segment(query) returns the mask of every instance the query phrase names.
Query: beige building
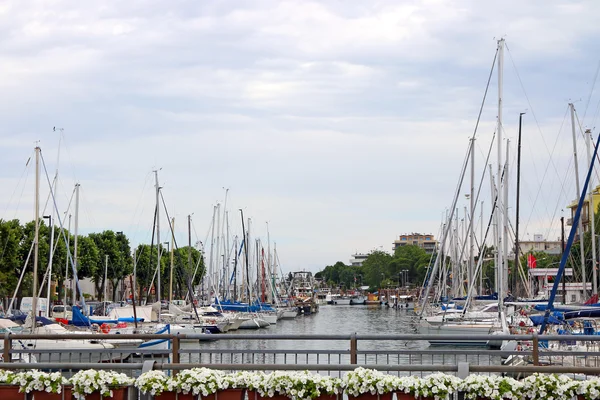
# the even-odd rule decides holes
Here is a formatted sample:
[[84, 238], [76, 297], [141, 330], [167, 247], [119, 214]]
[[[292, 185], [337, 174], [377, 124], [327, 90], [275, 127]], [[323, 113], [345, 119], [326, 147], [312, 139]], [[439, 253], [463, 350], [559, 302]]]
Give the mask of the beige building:
[[561, 254], [561, 240], [551, 241], [547, 240], [543, 238], [543, 235], [538, 234], [534, 234], [534, 240], [519, 240], [520, 254], [525, 254], [531, 252], [543, 252], [548, 254], [557, 255]]
[[437, 247], [437, 242], [432, 234], [426, 234], [413, 233], [409, 234], [400, 235], [398, 240], [395, 240], [393, 244], [393, 250], [395, 251], [398, 247], [408, 245], [415, 245], [420, 247], [424, 249], [427, 254], [433, 254]]

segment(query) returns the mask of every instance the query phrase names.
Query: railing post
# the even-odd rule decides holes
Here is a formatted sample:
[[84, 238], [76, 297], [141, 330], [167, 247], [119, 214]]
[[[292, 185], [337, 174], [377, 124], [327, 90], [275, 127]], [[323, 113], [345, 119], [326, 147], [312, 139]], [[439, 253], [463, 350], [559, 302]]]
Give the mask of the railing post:
[[532, 337], [532, 342], [533, 348], [532, 352], [533, 364], [535, 366], [539, 365], [539, 343], [538, 332], [534, 330]]
[[[180, 339], [178, 336], [174, 336], [172, 340], [172, 359], [174, 364], [179, 364], [180, 362]], [[178, 370], [174, 370], [172, 374], [173, 376], [176, 375]]]
[[356, 332], [355, 332], [351, 334], [350, 343], [350, 363], [353, 364], [357, 364], [357, 343]]
[[3, 352], [3, 358], [5, 363], [10, 362], [12, 362], [12, 358], [10, 352], [12, 348], [12, 339], [10, 339], [10, 332], [6, 332], [4, 336], [4, 340], [3, 347], [4, 345]]

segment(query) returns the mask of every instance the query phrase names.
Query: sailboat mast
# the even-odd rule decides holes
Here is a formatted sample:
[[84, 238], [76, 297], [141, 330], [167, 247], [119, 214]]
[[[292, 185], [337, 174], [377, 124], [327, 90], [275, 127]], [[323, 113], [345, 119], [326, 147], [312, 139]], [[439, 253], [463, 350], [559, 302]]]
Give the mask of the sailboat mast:
[[517, 151], [517, 175], [516, 198], [515, 234], [515, 258], [513, 270], [512, 283], [513, 292], [517, 297], [518, 291], [518, 278], [520, 269], [519, 266], [520, 245], [519, 240], [519, 222], [520, 200], [520, 177], [521, 155], [522, 122], [522, 120], [524, 113], [520, 113], [519, 120], [518, 140]]
[[[156, 226], [157, 248], [157, 285], [156, 289], [157, 293], [157, 302], [161, 303], [161, 253], [160, 230], [160, 202], [159, 198], [160, 194], [160, 188], [158, 178], [158, 170], [154, 170], [155, 178], [156, 200]], [[158, 318], [160, 322], [160, 307], [159, 309]]]
[[215, 266], [213, 272], [213, 276], [212, 281], [215, 288], [215, 294], [218, 294], [220, 291], [221, 282], [220, 275], [220, 270], [219, 266], [222, 260], [221, 253], [220, 243], [221, 227], [221, 220], [220, 215], [221, 205], [220, 202], [217, 206], [216, 219], [217, 217], [217, 229], [215, 249], [216, 249], [215, 260]]
[[[496, 192], [499, 200], [502, 186], [502, 171], [503, 167], [502, 156], [502, 133], [503, 129], [502, 122], [503, 98], [503, 73], [504, 51], [504, 38], [498, 41], [498, 104], [497, 127], [497, 178]], [[496, 223], [497, 257], [496, 261], [497, 285], [496, 289], [500, 300], [504, 295], [504, 289], [503, 284], [504, 280], [503, 273], [503, 248], [502, 244], [503, 240], [500, 219], [502, 215], [499, 201], [496, 202], [497, 212], [494, 214]]]
[[[193, 269], [192, 268], [192, 253], [191, 232], [191, 215], [188, 215], [188, 266], [190, 273]], [[194, 300], [192, 297], [191, 301], [193, 302]], [[193, 285], [194, 284], [192, 280], [192, 287]]]
[[[577, 198], [580, 196], [580, 185], [578, 167], [578, 163], [576, 141], [575, 116], [575, 112], [573, 103], [569, 103], [571, 118], [572, 135], [573, 145], [574, 166], [576, 182]], [[587, 281], [585, 261], [584, 242], [584, 237], [583, 224], [582, 219], [579, 219], [578, 228], [580, 247], [581, 270], [582, 276], [582, 280], [583, 296], [587, 298], [587, 286], [586, 279]]]
[[[78, 269], [78, 232], [79, 196], [80, 185], [78, 182], [75, 186], [75, 210], [74, 233], [74, 261], [75, 271], [79, 270]], [[76, 305], [76, 297], [77, 287], [74, 283], [72, 293], [72, 305]], [[77, 277], [73, 276], [73, 282], [76, 282], [76, 278]], [[83, 314], [87, 314], [85, 309]]]
[[474, 277], [474, 237], [475, 233], [474, 231], [475, 227], [474, 224], [475, 202], [475, 160], [474, 156], [475, 152], [474, 150], [475, 140], [474, 136], [471, 140], [471, 170], [470, 197], [469, 230], [469, 252], [468, 275], [468, 286], [472, 285]]
[[[496, 228], [497, 222], [497, 215], [495, 208], [497, 203], [496, 198], [497, 200], [497, 191], [495, 185], [493, 173], [493, 168], [491, 164], [489, 164], [490, 185], [491, 189], [491, 211], [493, 215], [493, 219], [492, 220], [495, 225], [493, 231], [493, 239], [495, 246], [495, 250], [494, 258], [497, 266], [497, 256], [498, 250], [497, 243], [498, 245], [497, 234], [498, 232]], [[494, 276], [495, 279], [494, 284], [494, 288], [497, 292], [499, 286], [498, 281], [498, 274], [496, 269]]]
[[509, 140], [506, 141], [506, 157], [505, 161], [503, 195], [504, 193], [503, 206], [503, 235], [505, 240], [503, 242], [503, 258], [502, 289], [503, 289], [502, 296], [498, 298], [502, 302], [508, 288], [508, 240], [509, 236], [508, 215], [508, 203], [509, 187], [508, 183], [509, 171]]
[[37, 305], [38, 270], [39, 252], [39, 179], [40, 167], [39, 163], [40, 147], [35, 147], [36, 161], [36, 166], [35, 193], [34, 197], [35, 207], [34, 213], [35, 217], [34, 252], [33, 278], [32, 309], [32, 331], [36, 328]]
[[105, 255], [105, 268], [104, 275], [103, 302], [106, 303], [107, 301], [107, 272], [108, 266], [109, 254]]
[[[591, 228], [591, 236], [592, 258], [592, 283], [593, 295], [598, 295], [597, 276], [597, 258], [596, 249], [595, 226], [595, 217], [594, 219], [596, 205], [595, 205], [593, 197], [594, 188], [593, 181], [593, 173], [590, 179], [588, 194], [589, 192], [589, 204], [588, 217], [590, 222]], [[591, 154], [590, 149], [590, 142], [593, 140], [591, 136], [591, 130], [587, 128], [585, 132], [586, 148], [587, 146], [588, 163], [592, 164]]]
[[213, 276], [213, 264], [214, 242], [215, 220], [217, 210], [217, 206], [213, 206], [213, 214], [211, 226], [211, 243], [209, 257], [209, 263], [208, 274], [204, 273], [208, 278], [206, 284], [208, 289], [208, 296], [210, 296], [210, 287], [212, 282]]
[[242, 225], [243, 232], [244, 238], [245, 263], [246, 269], [246, 284], [247, 298], [249, 302], [250, 300], [250, 290], [249, 269], [249, 265], [248, 242], [248, 235], [245, 229], [244, 218], [242, 209], [240, 209]]
[[176, 218], [172, 217], [171, 226], [171, 238], [170, 265], [169, 296], [169, 300], [170, 304], [172, 303], [173, 299], [173, 280], [174, 258], [174, 246], [175, 248], [174, 241], [174, 229], [175, 219]]
[[63, 286], [64, 286], [64, 303], [63, 303], [66, 307], [67, 303], [67, 293], [68, 271], [69, 267], [68, 269], [69, 258], [68, 254], [70, 253], [70, 241], [71, 231], [70, 233], [71, 227], [71, 214], [69, 214], [68, 233], [67, 235], [66, 246], [67, 253], [65, 271], [65, 278]]
[[237, 302], [237, 268], [238, 262], [237, 237], [238, 236], [234, 237], [234, 257], [233, 278], [233, 302]]

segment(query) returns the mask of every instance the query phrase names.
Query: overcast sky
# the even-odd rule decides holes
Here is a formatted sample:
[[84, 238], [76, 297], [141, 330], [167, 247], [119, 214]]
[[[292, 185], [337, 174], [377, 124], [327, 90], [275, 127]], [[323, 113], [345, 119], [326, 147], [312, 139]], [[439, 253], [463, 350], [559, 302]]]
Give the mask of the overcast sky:
[[[561, 210], [576, 197], [568, 103], [574, 101], [581, 128], [596, 128], [600, 96], [594, 88], [600, 55], [600, 3], [593, 1], [361, 1], [100, 1], [5, 1], [0, 4], [0, 194], [0, 218], [33, 220], [33, 164], [25, 165], [38, 140], [50, 174], [55, 172], [62, 127], [58, 199], [63, 214], [76, 181], [81, 182], [80, 233], [107, 230], [124, 231], [134, 243], [150, 242], [154, 202], [152, 170], [160, 168], [159, 178], [180, 246], [187, 242], [187, 215], [193, 213], [193, 240], [208, 243], [214, 204], [223, 203], [227, 187], [230, 235], [241, 232], [240, 207], [252, 221], [253, 237], [260, 236], [266, 247], [268, 222], [271, 241], [276, 243], [283, 270], [318, 270], [339, 260], [348, 263], [352, 253], [382, 249], [389, 252], [397, 235], [413, 232], [439, 234], [442, 219], [452, 200], [500, 37], [506, 38], [504, 73], [504, 136], [510, 139], [510, 197], [514, 196], [515, 161], [518, 114], [526, 111], [524, 127], [521, 220], [524, 239], [539, 233], [556, 240]], [[497, 79], [494, 71], [476, 142], [476, 179], [479, 183], [497, 119]], [[582, 177], [586, 170], [587, 152], [578, 126], [579, 168]], [[489, 214], [490, 180], [487, 174], [480, 198]], [[464, 217], [466, 187], [461, 190], [460, 218]], [[44, 177], [42, 199], [49, 192]], [[496, 149], [489, 162], [496, 164]]]

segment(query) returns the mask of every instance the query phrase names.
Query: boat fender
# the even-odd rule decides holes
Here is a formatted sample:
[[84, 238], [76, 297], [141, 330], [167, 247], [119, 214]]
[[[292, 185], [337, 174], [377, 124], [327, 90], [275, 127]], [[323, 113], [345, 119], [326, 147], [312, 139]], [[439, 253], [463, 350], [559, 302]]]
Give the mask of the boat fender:
[[103, 323], [100, 327], [101, 331], [106, 334], [108, 334], [110, 332], [111, 328], [107, 323]]

